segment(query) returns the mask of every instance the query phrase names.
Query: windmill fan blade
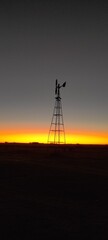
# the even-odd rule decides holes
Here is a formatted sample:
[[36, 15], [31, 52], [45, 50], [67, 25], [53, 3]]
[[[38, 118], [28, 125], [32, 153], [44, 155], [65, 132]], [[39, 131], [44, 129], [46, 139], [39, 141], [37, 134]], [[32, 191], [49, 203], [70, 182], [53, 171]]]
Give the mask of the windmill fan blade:
[[55, 87], [55, 94], [57, 94], [57, 86], [58, 82], [56, 78]]
[[57, 94], [57, 88], [55, 88], [55, 94]]
[[65, 87], [66, 86], [66, 82], [64, 82], [62, 86]]

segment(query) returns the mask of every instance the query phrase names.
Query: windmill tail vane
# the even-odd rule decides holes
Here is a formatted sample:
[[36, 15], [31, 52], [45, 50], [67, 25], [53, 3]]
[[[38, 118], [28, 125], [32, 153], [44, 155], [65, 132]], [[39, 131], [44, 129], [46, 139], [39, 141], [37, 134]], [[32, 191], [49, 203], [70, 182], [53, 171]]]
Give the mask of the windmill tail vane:
[[50, 127], [48, 137], [48, 143], [57, 144], [65, 144], [66, 142], [65, 133], [63, 117], [62, 104], [60, 94], [60, 90], [61, 88], [66, 86], [66, 82], [65, 82], [61, 85], [59, 84], [57, 79], [56, 78], [55, 85], [55, 96], [56, 94], [55, 100], [55, 104], [53, 112], [53, 114]]

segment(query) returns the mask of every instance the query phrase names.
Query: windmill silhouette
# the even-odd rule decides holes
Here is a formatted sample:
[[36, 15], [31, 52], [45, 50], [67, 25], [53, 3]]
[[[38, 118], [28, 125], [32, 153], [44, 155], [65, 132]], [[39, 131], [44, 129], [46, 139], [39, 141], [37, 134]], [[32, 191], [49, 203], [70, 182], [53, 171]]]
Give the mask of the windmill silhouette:
[[66, 142], [65, 133], [63, 117], [62, 104], [60, 94], [60, 90], [61, 88], [66, 86], [66, 82], [65, 82], [61, 85], [59, 84], [57, 79], [56, 78], [55, 85], [55, 93], [56, 97], [55, 98], [55, 104], [53, 112], [53, 114], [50, 127], [48, 137], [48, 143], [59, 144], [65, 144]]

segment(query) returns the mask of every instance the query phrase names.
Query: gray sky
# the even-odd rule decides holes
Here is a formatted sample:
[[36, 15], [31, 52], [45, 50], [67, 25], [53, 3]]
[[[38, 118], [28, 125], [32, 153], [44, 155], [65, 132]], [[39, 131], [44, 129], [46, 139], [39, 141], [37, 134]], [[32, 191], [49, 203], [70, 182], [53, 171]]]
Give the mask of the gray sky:
[[72, 129], [78, 129], [99, 130], [108, 131], [108, 54], [108, 4], [104, 1], [27, 1], [2, 1], [0, 8], [0, 114], [0, 124], [2, 129], [5, 126], [9, 127], [15, 125], [19, 126], [22, 125], [38, 127], [49, 127], [52, 115], [54, 103], [54, 87], [56, 78], [61, 82], [67, 81], [66, 89], [62, 89], [62, 98], [65, 127]]

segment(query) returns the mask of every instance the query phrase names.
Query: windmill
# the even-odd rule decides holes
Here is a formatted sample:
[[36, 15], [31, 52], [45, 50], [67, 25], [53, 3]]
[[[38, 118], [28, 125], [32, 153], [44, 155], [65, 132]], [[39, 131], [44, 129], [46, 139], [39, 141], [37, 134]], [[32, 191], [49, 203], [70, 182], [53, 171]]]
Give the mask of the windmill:
[[66, 82], [65, 82], [61, 85], [59, 84], [57, 79], [56, 78], [55, 85], [55, 105], [54, 107], [52, 119], [49, 131], [48, 138], [48, 143], [61, 144], [61, 143], [65, 144], [66, 143], [65, 134], [64, 123], [63, 119], [62, 104], [61, 100], [60, 91], [61, 88], [66, 86]]

